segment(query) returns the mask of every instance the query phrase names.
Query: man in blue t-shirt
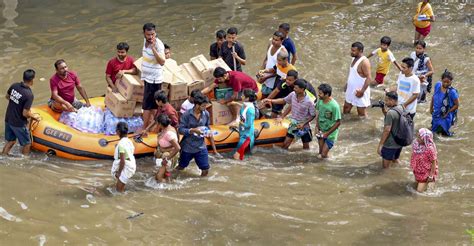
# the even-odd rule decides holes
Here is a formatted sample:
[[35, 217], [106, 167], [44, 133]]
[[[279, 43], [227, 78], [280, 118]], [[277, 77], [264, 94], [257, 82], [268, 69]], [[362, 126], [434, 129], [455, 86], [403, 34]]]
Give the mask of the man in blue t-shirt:
[[35, 70], [29, 69], [23, 72], [23, 81], [11, 85], [7, 91], [6, 98], [8, 100], [8, 104], [5, 116], [5, 139], [7, 142], [4, 147], [2, 153], [4, 155], [8, 155], [10, 151], [16, 142], [18, 140], [22, 148], [22, 155], [29, 155], [31, 147], [31, 141], [29, 132], [27, 128], [28, 119], [39, 120], [38, 116], [32, 114], [30, 109], [32, 105], [34, 98], [31, 88], [33, 85], [33, 81], [35, 77]]
[[294, 65], [297, 59], [296, 48], [294, 43], [292, 39], [288, 36], [290, 29], [290, 25], [287, 23], [283, 23], [279, 25], [279, 27], [278, 31], [282, 32], [285, 36], [285, 38], [282, 44], [285, 47], [289, 54], [288, 60], [291, 61], [291, 64]]

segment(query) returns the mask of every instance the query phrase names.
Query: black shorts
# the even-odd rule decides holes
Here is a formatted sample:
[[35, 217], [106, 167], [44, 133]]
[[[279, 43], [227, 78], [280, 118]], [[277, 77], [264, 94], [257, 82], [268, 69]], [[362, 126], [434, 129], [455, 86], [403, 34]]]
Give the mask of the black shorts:
[[398, 160], [400, 156], [402, 149], [402, 148], [395, 149], [383, 147], [381, 151], [382, 158], [385, 160], [390, 160], [390, 161], [394, 160]]
[[[302, 142], [304, 143], [308, 143], [312, 141], [312, 132], [310, 129], [308, 132], [301, 137]], [[289, 133], [287, 133], [286, 137], [293, 139], [296, 137], [293, 134]]]
[[155, 84], [149, 83], [145, 81], [144, 86], [144, 95], [143, 99], [142, 108], [144, 110], [150, 110], [157, 109], [158, 107], [154, 99], [154, 96], [155, 92], [161, 90], [161, 83], [157, 84]]

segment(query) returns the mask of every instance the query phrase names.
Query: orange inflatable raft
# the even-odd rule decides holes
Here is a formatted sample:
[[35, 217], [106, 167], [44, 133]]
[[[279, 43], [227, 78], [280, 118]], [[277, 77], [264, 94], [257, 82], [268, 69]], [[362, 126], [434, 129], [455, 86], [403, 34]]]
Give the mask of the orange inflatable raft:
[[[68, 159], [78, 160], [113, 159], [115, 145], [119, 140], [117, 136], [110, 136], [103, 134], [97, 134], [85, 133], [59, 122], [60, 114], [53, 111], [46, 105], [42, 105], [31, 108], [33, 113], [39, 115], [41, 120], [32, 124], [31, 130], [33, 138], [32, 147], [37, 150], [48, 154]], [[256, 137], [255, 142], [255, 146], [263, 146], [282, 145], [287, 132], [288, 122], [284, 121], [283, 124], [277, 125], [275, 121], [271, 119], [255, 120]], [[219, 152], [229, 151], [236, 147], [239, 137], [238, 132], [224, 125], [213, 125], [209, 127], [217, 134], [214, 137], [216, 148]], [[131, 133], [129, 137], [134, 138], [135, 152], [136, 157], [150, 156], [154, 153], [157, 143], [157, 134], [150, 134], [146, 137], [137, 138]], [[90, 98], [91, 104], [100, 107], [104, 108], [104, 97]], [[210, 143], [207, 139], [206, 142], [209, 150], [212, 150]]]

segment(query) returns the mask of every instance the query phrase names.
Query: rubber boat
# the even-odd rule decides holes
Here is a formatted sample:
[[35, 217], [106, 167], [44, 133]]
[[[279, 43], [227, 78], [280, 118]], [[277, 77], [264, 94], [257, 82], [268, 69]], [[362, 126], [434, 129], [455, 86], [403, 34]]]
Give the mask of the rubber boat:
[[[53, 111], [46, 105], [32, 107], [32, 112], [40, 116], [40, 121], [33, 122], [30, 127], [33, 141], [32, 147], [37, 150], [52, 155], [73, 160], [84, 160], [113, 159], [114, 150], [116, 144], [119, 140], [117, 136], [110, 136], [103, 134], [97, 134], [85, 133], [59, 122], [60, 114]], [[285, 121], [280, 124], [271, 119], [255, 120], [256, 137], [255, 146], [264, 146], [281, 145], [286, 135], [287, 129], [289, 123]], [[237, 130], [224, 125], [211, 125], [211, 130], [215, 132], [214, 139], [218, 152], [223, 152], [230, 151], [235, 148], [239, 139], [239, 135]], [[129, 137], [133, 138], [135, 147], [135, 157], [151, 156], [154, 152], [157, 145], [157, 134], [149, 134], [145, 137], [141, 137], [130, 133]], [[104, 108], [104, 97], [96, 97], [90, 99], [91, 104], [100, 107]], [[209, 150], [212, 150], [210, 143], [206, 138], [206, 143]]]

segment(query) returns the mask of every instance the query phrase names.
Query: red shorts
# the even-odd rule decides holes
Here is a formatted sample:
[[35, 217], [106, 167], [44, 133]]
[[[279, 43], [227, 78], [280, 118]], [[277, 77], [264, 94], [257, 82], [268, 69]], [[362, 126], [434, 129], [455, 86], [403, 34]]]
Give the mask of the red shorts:
[[375, 81], [379, 84], [383, 84], [384, 82], [384, 78], [386, 75], [387, 74], [380, 73], [376, 73]]
[[429, 27], [424, 28], [420, 28], [416, 27], [416, 32], [417, 32], [426, 37], [430, 33], [431, 27], [431, 25], [427, 26]]

